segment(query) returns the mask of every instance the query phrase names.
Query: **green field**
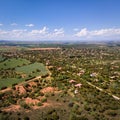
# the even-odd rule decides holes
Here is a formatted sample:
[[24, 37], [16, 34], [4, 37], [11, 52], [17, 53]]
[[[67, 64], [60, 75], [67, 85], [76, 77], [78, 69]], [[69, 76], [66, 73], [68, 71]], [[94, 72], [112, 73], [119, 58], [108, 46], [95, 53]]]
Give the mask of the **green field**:
[[[0, 90], [3, 87], [11, 87], [12, 85], [17, 83], [17, 84], [22, 82], [28, 79], [30, 79], [37, 76], [42, 75], [44, 75], [48, 73], [48, 71], [45, 66], [41, 63], [36, 63], [38, 62], [31, 64], [30, 65], [30, 61], [27, 61], [29, 60], [19, 58], [19, 59], [12, 58], [0, 63], [0, 70], [3, 71], [7, 71], [4, 74], [5, 74], [4, 78], [1, 71], [0, 78]], [[13, 74], [13, 70], [14, 71], [14, 75], [15, 73], [14, 77], [9, 76], [12, 74]], [[8, 73], [7, 70], [10, 69], [9, 71], [9, 75]], [[22, 75], [25, 75], [25, 77], [22, 77]], [[12, 70], [12, 68], [13, 68], [15, 69]]]
[[9, 69], [10, 67], [10, 69], [14, 68], [25, 65], [30, 63], [31, 62], [25, 59], [20, 58], [16, 59], [17, 58], [11, 58], [13, 59], [9, 59], [5, 61], [0, 63], [0, 70], [3, 69]]
[[0, 80], [0, 89], [5, 86], [8, 87], [13, 85], [11, 84], [19, 83], [25, 81], [23, 79], [11, 78], [8, 78]]
[[47, 73], [48, 72], [45, 67], [42, 63], [36, 63], [38, 62], [24, 66], [16, 68], [16, 71], [19, 72], [26, 74], [32, 74], [36, 72], [36, 73], [40, 72], [38, 73], [42, 75]]

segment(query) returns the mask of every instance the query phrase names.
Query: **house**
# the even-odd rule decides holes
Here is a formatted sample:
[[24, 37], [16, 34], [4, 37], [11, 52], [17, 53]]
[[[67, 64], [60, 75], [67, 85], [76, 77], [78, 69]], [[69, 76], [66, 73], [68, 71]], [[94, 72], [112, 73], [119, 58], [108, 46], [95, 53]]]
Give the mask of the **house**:
[[82, 84], [80, 83], [79, 83], [75, 85], [75, 87], [80, 88], [81, 88]]
[[76, 81], [74, 80], [70, 80], [69, 83], [76, 83]]

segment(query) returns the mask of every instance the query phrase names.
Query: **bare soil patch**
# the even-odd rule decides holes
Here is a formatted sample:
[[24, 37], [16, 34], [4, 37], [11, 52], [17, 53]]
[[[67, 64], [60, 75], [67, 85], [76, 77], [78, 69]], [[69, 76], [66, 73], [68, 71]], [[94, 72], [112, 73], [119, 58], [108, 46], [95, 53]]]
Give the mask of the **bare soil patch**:
[[40, 101], [36, 99], [33, 99], [29, 97], [25, 98], [26, 105], [27, 104], [31, 104], [35, 105], [39, 103]]
[[57, 92], [59, 90], [57, 88], [51, 87], [45, 87], [47, 88], [43, 88], [41, 91], [41, 92], [46, 93], [50, 93]]
[[62, 48], [60, 48], [31, 48], [28, 50], [58, 50]]
[[8, 112], [13, 112], [20, 111], [20, 107], [21, 109], [20, 105], [11, 105], [8, 107], [3, 109], [3, 111]]
[[20, 86], [18, 85], [17, 84], [16, 89], [19, 93], [21, 96], [21, 94], [25, 94], [26, 92], [25, 88], [21, 85]]

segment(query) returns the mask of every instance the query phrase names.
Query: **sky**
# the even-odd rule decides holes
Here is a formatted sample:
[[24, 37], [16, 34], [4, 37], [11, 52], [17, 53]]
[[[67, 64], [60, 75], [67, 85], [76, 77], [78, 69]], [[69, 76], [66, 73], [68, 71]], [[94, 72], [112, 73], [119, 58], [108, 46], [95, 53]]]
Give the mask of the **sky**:
[[105, 40], [120, 40], [120, 0], [0, 0], [0, 40], [14, 40], [31, 41], [40, 40], [38, 41], [51, 40], [74, 40], [72, 41], [78, 40], [82, 41], [87, 40], [94, 40], [98, 41]]

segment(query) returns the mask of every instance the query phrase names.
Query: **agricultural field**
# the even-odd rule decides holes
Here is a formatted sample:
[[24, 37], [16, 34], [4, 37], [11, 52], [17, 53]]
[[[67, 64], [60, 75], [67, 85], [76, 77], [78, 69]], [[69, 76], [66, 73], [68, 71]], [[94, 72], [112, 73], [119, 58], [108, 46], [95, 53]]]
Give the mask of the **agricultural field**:
[[20, 58], [10, 58], [12, 59], [8, 59], [2, 62], [0, 62], [0, 71], [1, 69], [0, 74], [0, 89], [8, 87], [11, 87], [12, 85], [20, 83], [26, 80], [30, 80], [29, 79], [42, 75], [40, 76], [47, 74], [48, 72], [45, 66], [41, 63], [32, 63], [28, 60]]
[[5, 69], [11, 69], [25, 65], [29, 64], [31, 62], [25, 59], [17, 58], [19, 59], [15, 58], [11, 58], [11, 59], [6, 60], [0, 63], [0, 70]]
[[119, 120], [120, 116], [120, 48], [119, 46], [97, 45], [83, 45], [79, 44], [75, 45], [56, 45], [60, 49], [42, 49], [38, 48], [34, 50], [37, 46], [33, 45], [33, 49], [28, 49], [22, 50], [14, 54], [10, 52], [5, 52], [0, 54], [6, 59], [0, 62], [0, 86], [1, 88], [6, 85], [9, 90], [5, 89], [0, 91], [0, 120], [6, 120], [4, 119], [13, 120], [11, 119], [28, 120]]
[[18, 72], [29, 75], [30, 74], [36, 73], [34, 74], [38, 75], [36, 74], [41, 75], [42, 75], [46, 74], [47, 71], [45, 67], [42, 63], [36, 63], [38, 62], [31, 64], [20, 67], [17, 67], [16, 70]]

